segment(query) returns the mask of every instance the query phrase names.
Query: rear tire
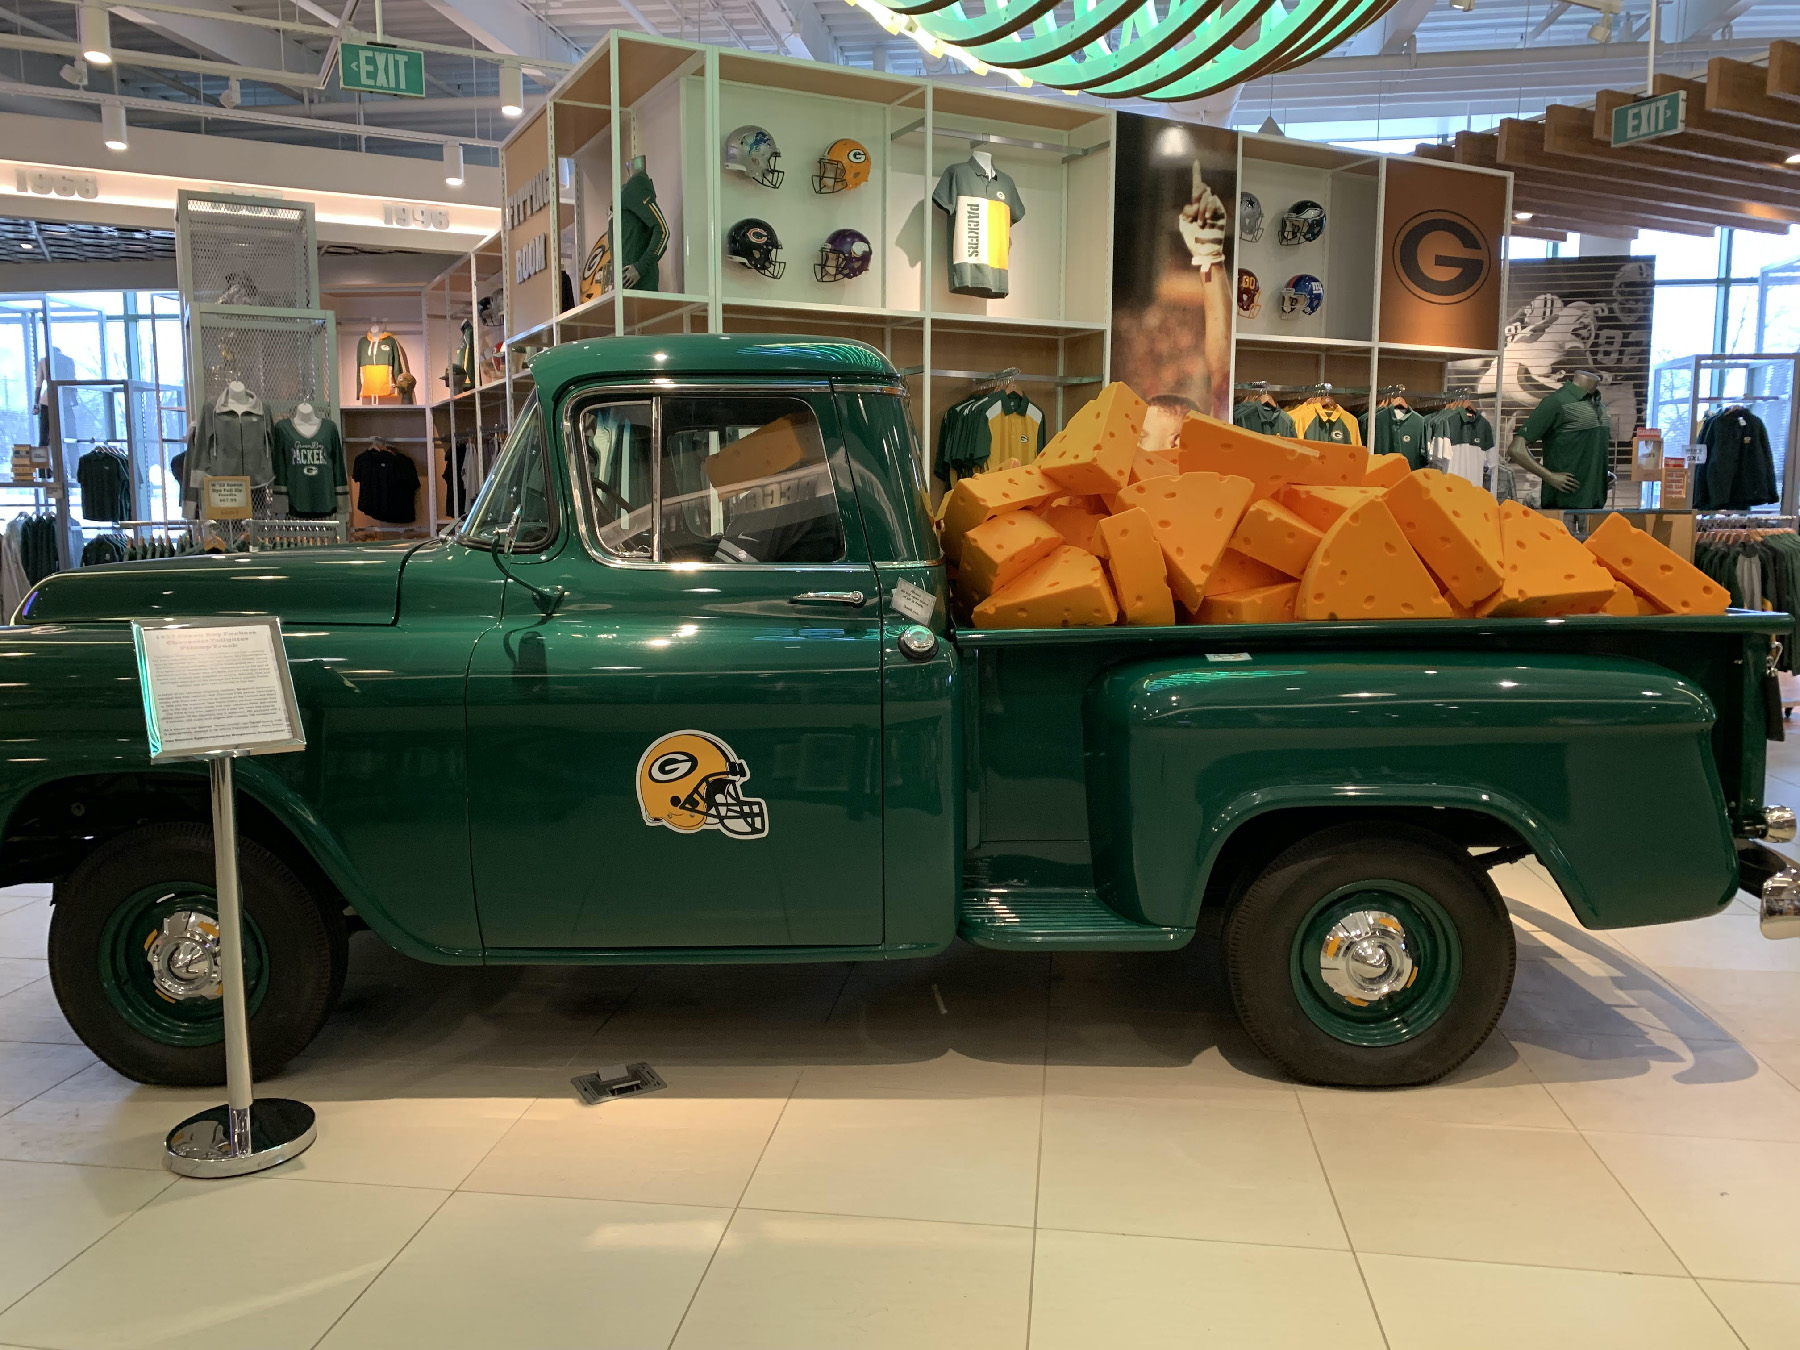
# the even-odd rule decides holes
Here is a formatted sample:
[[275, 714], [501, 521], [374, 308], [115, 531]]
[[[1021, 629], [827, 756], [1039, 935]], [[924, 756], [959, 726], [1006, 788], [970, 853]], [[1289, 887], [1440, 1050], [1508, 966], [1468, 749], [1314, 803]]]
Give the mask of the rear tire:
[[[109, 1066], [137, 1082], [170, 1086], [218, 1086], [225, 1078], [221, 1001], [206, 997], [203, 973], [189, 991], [159, 987], [150, 952], [172, 915], [194, 915], [216, 923], [215, 874], [211, 831], [197, 825], [158, 825], [130, 831], [103, 844], [56, 886], [49, 939], [50, 976], [61, 1010], [83, 1042]], [[239, 856], [252, 1069], [258, 1080], [275, 1074], [313, 1039], [328, 1014], [345, 975], [347, 948], [341, 907], [325, 910], [281, 859], [253, 840], [240, 839]]]
[[1493, 1031], [1510, 994], [1517, 959], [1511, 920], [1490, 878], [1451, 843], [1423, 829], [1392, 824], [1332, 827], [1300, 841], [1278, 856], [1239, 898], [1226, 919], [1226, 957], [1231, 993], [1242, 1023], [1259, 1048], [1298, 1080], [1335, 1086], [1394, 1087], [1429, 1083], [1449, 1073], [1476, 1051]]

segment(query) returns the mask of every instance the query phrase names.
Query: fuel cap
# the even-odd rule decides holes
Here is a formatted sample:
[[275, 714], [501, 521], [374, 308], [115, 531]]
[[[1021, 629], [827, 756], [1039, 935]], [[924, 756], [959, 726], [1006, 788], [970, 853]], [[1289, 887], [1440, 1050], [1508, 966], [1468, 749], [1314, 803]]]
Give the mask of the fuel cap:
[[902, 653], [908, 658], [917, 661], [928, 661], [936, 655], [938, 648], [938, 639], [933, 631], [921, 625], [913, 625], [903, 630], [897, 640]]

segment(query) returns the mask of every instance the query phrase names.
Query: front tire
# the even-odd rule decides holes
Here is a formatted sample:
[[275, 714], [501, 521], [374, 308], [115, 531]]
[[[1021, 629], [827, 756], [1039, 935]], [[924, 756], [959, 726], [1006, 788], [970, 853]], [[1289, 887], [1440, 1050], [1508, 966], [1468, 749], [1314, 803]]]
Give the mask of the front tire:
[[[209, 955], [216, 940], [215, 872], [211, 831], [196, 825], [158, 825], [131, 831], [101, 845], [56, 886], [49, 939], [50, 976], [61, 1010], [83, 1042], [110, 1067], [140, 1083], [172, 1086], [204, 1086], [224, 1083], [223, 1016]], [[282, 860], [253, 840], [239, 839], [239, 871], [243, 901], [246, 992], [253, 1072], [260, 1080], [276, 1073], [314, 1038], [335, 1000], [347, 961], [343, 917], [322, 907]]]
[[1226, 957], [1233, 1000], [1243, 1024], [1259, 1048], [1298, 1080], [1335, 1086], [1394, 1087], [1429, 1083], [1450, 1072], [1475, 1052], [1493, 1031], [1510, 993], [1517, 958], [1511, 922], [1492, 880], [1451, 843], [1423, 829], [1392, 824], [1332, 827], [1300, 841], [1278, 856], [1237, 900], [1226, 921]]

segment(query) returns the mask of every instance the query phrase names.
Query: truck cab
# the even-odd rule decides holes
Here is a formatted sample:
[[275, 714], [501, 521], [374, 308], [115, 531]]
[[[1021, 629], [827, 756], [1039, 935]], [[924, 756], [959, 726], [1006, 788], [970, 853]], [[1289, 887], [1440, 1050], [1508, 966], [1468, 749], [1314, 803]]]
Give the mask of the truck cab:
[[107, 1063], [142, 1082], [209, 1083], [223, 1076], [205, 772], [149, 764], [128, 622], [136, 617], [279, 615], [308, 740], [305, 753], [246, 761], [239, 773], [253, 1056], [271, 1074], [316, 1035], [342, 982], [349, 929], [365, 925], [404, 954], [447, 964], [904, 960], [964, 939], [1004, 949], [1150, 951], [1213, 943], [1245, 1027], [1296, 1077], [1366, 1087], [1431, 1081], [1467, 1058], [1493, 1028], [1512, 984], [1514, 939], [1492, 867], [1536, 855], [1595, 928], [1703, 917], [1729, 904], [1744, 880], [1763, 891], [1778, 930], [1800, 885], [1758, 838], [1792, 837], [1792, 816], [1762, 803], [1765, 676], [1787, 615], [1225, 625], [993, 632], [957, 625], [901, 377], [876, 351], [853, 343], [724, 336], [598, 339], [548, 350], [533, 362], [534, 395], [461, 528], [425, 543], [125, 563], [46, 578], [0, 636], [0, 718], [13, 751], [0, 766], [0, 882], [53, 881], [52, 981], [70, 1023]]

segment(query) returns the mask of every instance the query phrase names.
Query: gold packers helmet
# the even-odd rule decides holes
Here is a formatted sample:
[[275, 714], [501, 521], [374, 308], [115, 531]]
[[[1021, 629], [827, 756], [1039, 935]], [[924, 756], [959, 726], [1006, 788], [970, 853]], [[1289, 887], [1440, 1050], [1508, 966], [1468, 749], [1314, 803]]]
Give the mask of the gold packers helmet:
[[842, 138], [833, 142], [819, 159], [813, 181], [815, 192], [822, 195], [852, 190], [865, 184], [869, 179], [871, 170], [869, 153], [862, 144], [852, 139]]
[[722, 740], [695, 729], [668, 734], [654, 742], [641, 757], [637, 774], [637, 795], [646, 825], [662, 825], [684, 834], [711, 828], [737, 839], [757, 839], [769, 833], [766, 801], [743, 796], [741, 785], [749, 776], [749, 769]]

